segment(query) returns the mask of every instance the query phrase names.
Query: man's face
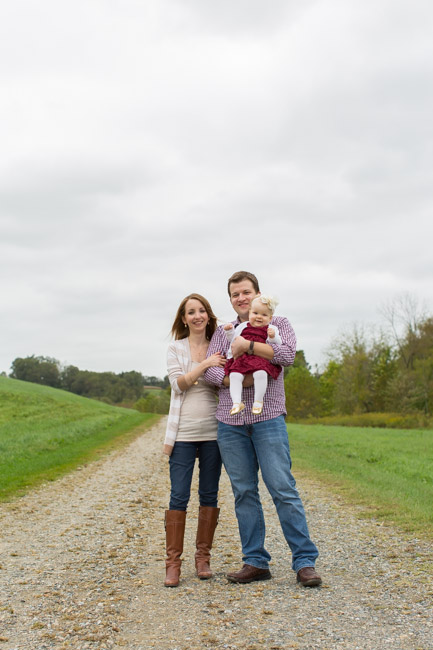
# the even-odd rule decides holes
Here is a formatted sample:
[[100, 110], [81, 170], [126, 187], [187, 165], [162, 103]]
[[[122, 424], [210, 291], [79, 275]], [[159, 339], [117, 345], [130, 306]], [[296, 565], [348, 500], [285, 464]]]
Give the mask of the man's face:
[[236, 283], [232, 282], [230, 285], [230, 301], [241, 322], [243, 322], [248, 320], [251, 301], [260, 294], [255, 291], [253, 284], [250, 280], [246, 279]]

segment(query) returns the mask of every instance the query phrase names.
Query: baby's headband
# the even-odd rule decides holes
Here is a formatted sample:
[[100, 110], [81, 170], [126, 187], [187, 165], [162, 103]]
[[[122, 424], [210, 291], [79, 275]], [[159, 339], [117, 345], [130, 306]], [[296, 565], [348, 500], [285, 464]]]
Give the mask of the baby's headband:
[[279, 303], [278, 299], [275, 297], [270, 296], [262, 294], [258, 296], [251, 302], [257, 301], [256, 300], [260, 301], [268, 307], [272, 314], [275, 312], [276, 307]]

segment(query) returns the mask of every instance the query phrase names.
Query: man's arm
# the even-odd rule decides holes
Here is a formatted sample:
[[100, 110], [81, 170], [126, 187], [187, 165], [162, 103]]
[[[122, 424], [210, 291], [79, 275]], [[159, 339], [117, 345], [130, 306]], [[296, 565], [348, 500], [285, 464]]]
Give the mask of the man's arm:
[[[218, 352], [226, 355], [229, 347], [229, 343], [225, 331], [223, 330], [223, 326], [219, 326], [216, 330], [211, 340], [207, 353], [207, 357]], [[225, 376], [223, 367], [211, 367], [205, 371], [204, 376], [205, 381], [216, 386], [221, 386]]]
[[[232, 343], [231, 349], [234, 358], [236, 359], [249, 350], [250, 341], [239, 335]], [[273, 348], [269, 345], [265, 343], [254, 342], [254, 355], [264, 358], [268, 360], [272, 360], [274, 356], [274, 352]]]
[[[267, 359], [276, 365], [287, 366], [292, 364], [294, 360], [296, 351], [296, 337], [293, 329], [288, 320], [284, 317], [275, 317], [275, 325], [278, 329], [282, 344], [272, 343], [254, 343], [254, 355]], [[239, 335], [233, 342], [231, 347], [233, 355], [235, 359], [248, 351], [250, 342]]]
[[272, 359], [272, 363], [277, 365], [286, 366], [292, 365], [294, 361], [296, 352], [296, 336], [292, 327], [287, 318], [283, 317], [275, 317], [275, 324], [278, 328], [282, 343], [280, 344], [270, 343], [270, 347], [272, 347], [274, 354]]

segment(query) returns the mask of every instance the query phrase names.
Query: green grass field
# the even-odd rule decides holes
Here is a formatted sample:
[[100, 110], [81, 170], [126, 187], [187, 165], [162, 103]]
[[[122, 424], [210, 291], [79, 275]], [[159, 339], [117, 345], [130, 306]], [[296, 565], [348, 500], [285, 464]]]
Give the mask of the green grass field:
[[288, 423], [289, 438], [294, 466], [295, 477], [297, 468], [323, 482], [332, 490], [345, 496], [348, 501], [363, 505], [363, 515], [377, 517], [397, 525], [407, 532], [433, 538], [433, 430], [404, 430], [314, 425], [303, 425]]
[[[342, 495], [350, 502], [363, 506], [362, 515], [376, 517], [395, 524], [408, 532], [433, 539], [433, 430], [413, 430], [380, 429], [340, 426], [287, 424], [296, 477], [297, 469], [319, 480], [330, 490]], [[132, 439], [157, 420], [161, 416], [111, 406], [63, 391], [25, 382], [0, 377], [0, 501], [22, 494], [42, 481], [53, 480], [81, 464], [88, 462]]]
[[43, 481], [52, 480], [83, 463], [91, 460], [132, 438], [158, 420], [160, 416], [111, 406], [101, 402], [80, 397], [71, 393], [31, 383], [0, 377], [0, 501], [18, 495]]

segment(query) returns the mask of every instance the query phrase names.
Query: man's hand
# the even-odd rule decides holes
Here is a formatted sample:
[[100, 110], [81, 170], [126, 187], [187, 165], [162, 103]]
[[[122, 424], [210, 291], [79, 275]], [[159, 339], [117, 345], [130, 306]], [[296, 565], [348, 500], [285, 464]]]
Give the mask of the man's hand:
[[237, 336], [233, 341], [231, 347], [233, 358], [236, 359], [242, 355], [242, 354], [246, 353], [249, 347], [250, 342], [246, 339], [241, 336]]

